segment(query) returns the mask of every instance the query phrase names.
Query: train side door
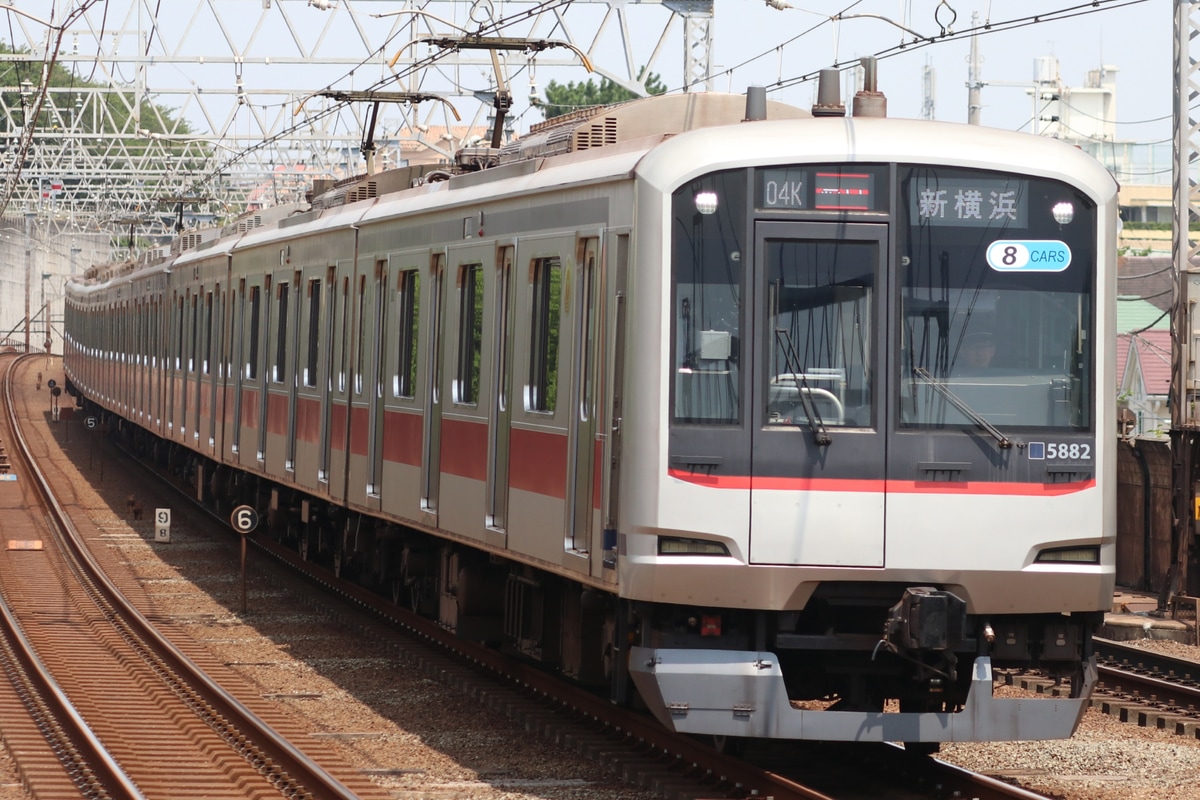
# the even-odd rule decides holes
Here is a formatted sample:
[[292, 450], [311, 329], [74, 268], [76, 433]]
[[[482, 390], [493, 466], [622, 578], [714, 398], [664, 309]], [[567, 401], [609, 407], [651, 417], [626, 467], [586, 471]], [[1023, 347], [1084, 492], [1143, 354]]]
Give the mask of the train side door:
[[885, 441], [882, 416], [885, 398], [874, 377], [881, 374], [884, 327], [876, 323], [883, 295], [888, 228], [884, 225], [794, 222], [760, 222], [756, 225], [753, 289], [753, 354], [750, 562], [754, 563], [881, 567], [884, 562]]
[[365, 352], [366, 390], [369, 394], [368, 403], [368, 417], [366, 495], [366, 505], [377, 512], [380, 508], [383, 491], [383, 434], [384, 412], [383, 393], [386, 347], [391, 328], [389, 320], [390, 301], [389, 264], [388, 259], [381, 259], [376, 263], [369, 308], [364, 309]]

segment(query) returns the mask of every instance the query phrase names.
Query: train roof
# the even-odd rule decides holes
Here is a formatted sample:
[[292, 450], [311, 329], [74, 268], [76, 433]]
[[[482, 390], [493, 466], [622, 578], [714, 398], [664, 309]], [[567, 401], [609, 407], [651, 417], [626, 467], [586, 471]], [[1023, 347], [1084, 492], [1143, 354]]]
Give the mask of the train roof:
[[[801, 131], [791, 122], [760, 121], [734, 128], [722, 127], [687, 132], [647, 154], [638, 166], [638, 175], [658, 189], [669, 192], [700, 174], [731, 168], [777, 163], [784, 159], [795, 163], [886, 163], [896, 161], [912, 163], [1009, 171], [1061, 180], [1081, 187], [1097, 201], [1114, 197], [1119, 184], [1097, 160], [1072, 145], [1051, 138], [973, 125], [897, 118], [857, 117], [824, 117], [805, 122]], [[697, 151], [712, 155], [700, 161], [696, 157]]]

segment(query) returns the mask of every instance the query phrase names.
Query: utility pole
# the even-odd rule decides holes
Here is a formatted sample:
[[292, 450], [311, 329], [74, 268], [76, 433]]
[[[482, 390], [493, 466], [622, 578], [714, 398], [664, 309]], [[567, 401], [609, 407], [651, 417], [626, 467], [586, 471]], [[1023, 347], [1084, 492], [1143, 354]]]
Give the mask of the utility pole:
[[[982, 58], [979, 52], [977, 35], [971, 36], [968, 88], [968, 123], [972, 125], [981, 125], [981, 90], [984, 85], [981, 78], [981, 70]], [[973, 12], [972, 17], [972, 29], [978, 29], [978, 12]]]
[[935, 71], [930, 61], [927, 61], [923, 69], [923, 95], [922, 118], [926, 120], [932, 120], [936, 119], [935, 105]]
[[1200, 153], [1195, 136], [1199, 135], [1189, 104], [1192, 87], [1197, 79], [1197, 65], [1190, 52], [1190, 43], [1200, 32], [1195, 15], [1200, 6], [1197, 0], [1176, 0], [1174, 5], [1173, 212], [1172, 256], [1176, 280], [1172, 325], [1171, 433], [1173, 521], [1172, 534], [1173, 555], [1167, 582], [1160, 596], [1160, 608], [1171, 595], [1181, 592], [1191, 596], [1200, 596], [1200, 573], [1194, 541], [1197, 524], [1197, 440], [1200, 433], [1200, 377], [1197, 373], [1196, 357], [1200, 347], [1200, 333], [1197, 329], [1197, 305], [1200, 301], [1200, 268], [1197, 264], [1197, 246], [1190, 241], [1189, 228], [1192, 219], [1200, 219], [1196, 186], [1191, 178], [1190, 167]]

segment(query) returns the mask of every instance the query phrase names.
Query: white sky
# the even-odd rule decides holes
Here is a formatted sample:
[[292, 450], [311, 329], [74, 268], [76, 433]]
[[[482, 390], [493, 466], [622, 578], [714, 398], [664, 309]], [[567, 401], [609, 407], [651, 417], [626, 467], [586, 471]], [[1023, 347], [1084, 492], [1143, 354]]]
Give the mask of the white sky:
[[[1016, 130], [1027, 129], [1034, 109], [1024, 87], [1032, 81], [1035, 57], [1056, 56], [1064, 84], [1082, 87], [1088, 71], [1105, 64], [1117, 67], [1117, 136], [1119, 140], [1162, 141], [1171, 137], [1173, 16], [1176, 0], [1098, 0], [1098, 9], [1088, 0], [788, 0], [795, 7], [776, 11], [761, 0], [715, 0], [712, 38], [715, 90], [741, 92], [750, 84], [767, 85], [770, 98], [808, 107], [814, 99], [815, 81], [799, 83], [797, 79], [838, 63], [844, 65], [907, 43], [909, 47], [879, 61], [879, 88], [888, 96], [890, 116], [920, 117], [923, 109], [922, 71], [928, 62], [935, 70], [935, 113], [939, 120], [966, 122], [968, 61], [973, 13], [996, 30], [978, 38], [983, 60], [982, 124]], [[110, 39], [113, 27], [128, 23], [131, 2], [142, 10], [133, 17], [140, 26], [157, 7], [162, 30], [152, 37], [152, 53], [171, 50], [188, 25], [203, 33], [193, 35], [190, 52], [227, 53], [226, 38], [257, 53], [290, 49], [293, 37], [356, 57], [367, 57], [360, 30], [376, 43], [386, 39], [396, 20], [376, 20], [369, 15], [416, 6], [412, 0], [336, 0], [337, 10], [319, 11], [304, 0], [272, 0], [276, 7], [267, 12], [262, 0], [212, 0], [206, 5], [222, 9], [226, 27], [190, 21], [195, 2], [176, 0], [109, 0], [104, 24]], [[246, 67], [246, 89], [361, 88], [382, 77], [378, 63], [349, 78], [342, 67], [307, 71], [294, 66]], [[157, 68], [147, 85], [152, 93], [173, 85], [231, 89], [235, 79], [233, 66], [213, 61], [206, 66], [186, 64]], [[630, 3], [626, 7], [631, 39], [628, 58], [636, 69], [654, 54], [667, 12], [655, 5]], [[528, 10], [531, 4], [489, 0], [429, 0], [420, 4], [466, 25], [474, 4], [489, 3], [497, 19]], [[683, 27], [676, 21], [653, 68], [672, 90], [682, 85]], [[541, 119], [540, 112], [527, 110], [529, 74], [520, 54], [507, 57], [519, 132]], [[568, 8], [564, 18], [578, 39], [585, 38], [607, 7], [596, 2]], [[582, 68], [542, 67], [535, 69], [539, 93], [549, 81], [585, 81], [589, 77]], [[44, 17], [77, 4], [79, 0], [17, 0], [17, 6]], [[457, 80], [469, 89], [488, 90], [491, 70], [476, 68], [457, 73]], [[1077, 16], [1004, 30], [1009, 21], [1038, 14], [1049, 17], [1070, 8]], [[0, 15], [0, 39], [19, 32], [21, 23], [41, 36], [45, 29], [9, 15]], [[626, 54], [606, 42], [594, 59], [618, 72]], [[256, 114], [290, 116], [286, 98], [267, 97]], [[429, 92], [443, 90], [433, 82], [451, 77], [447, 70], [430, 70]], [[183, 111], [202, 130], [210, 124], [194, 106]], [[902, 27], [939, 41], [919, 47]], [[241, 113], [234, 129], [254, 132], [246, 113]], [[217, 128], [227, 124], [217, 112], [209, 116]], [[534, 35], [554, 37], [562, 33], [542, 28]], [[504, 35], [525, 36], [526, 30], [513, 27]], [[279, 10], [287, 8], [290, 28], [285, 27]], [[398, 47], [395, 37], [387, 45], [389, 54]], [[846, 17], [835, 24], [828, 18], [839, 13]], [[130, 80], [124, 71], [117, 71], [116, 80]], [[91, 50], [84, 32], [81, 51]], [[463, 104], [464, 118], [474, 114]]]
[[[1035, 57], [1057, 56], [1061, 78], [1066, 86], [1083, 86], [1088, 71], [1104, 64], [1117, 67], [1118, 139], [1141, 141], [1169, 138], [1172, 97], [1173, 0], [1147, 0], [1135, 4], [1118, 0], [1086, 15], [985, 34], [977, 40], [983, 60], [982, 124], [1016, 130], [1028, 125], [1033, 105], [1023, 86], [1033, 81]], [[835, 4], [816, 0], [787, 0], [797, 7], [778, 12], [760, 0], [715, 0], [715, 63], [732, 74], [718, 74], [715, 89], [741, 91], [750, 82], [770, 86], [838, 62], [843, 64], [912, 41], [913, 35], [873, 16], [827, 22], [829, 15], [881, 15], [925, 36], [936, 36], [955, 13], [954, 32], [970, 30], [973, 12], [996, 27], [1006, 21], [1073, 7], [1090, 12], [1090, 4], [1081, 0], [947, 0], [944, 5], [937, 0], [841, 0]], [[920, 117], [923, 99], [922, 72], [927, 62], [935, 69], [935, 109], [938, 120], [966, 122], [970, 37], [958, 34], [930, 46], [911, 48], [879, 62], [879, 87], [888, 97], [890, 116]], [[807, 107], [814, 97], [811, 82], [772, 93], [768, 96]], [[788, 41], [813, 25], [819, 28], [794, 41]], [[744, 62], [762, 53], [768, 54], [742, 67]]]

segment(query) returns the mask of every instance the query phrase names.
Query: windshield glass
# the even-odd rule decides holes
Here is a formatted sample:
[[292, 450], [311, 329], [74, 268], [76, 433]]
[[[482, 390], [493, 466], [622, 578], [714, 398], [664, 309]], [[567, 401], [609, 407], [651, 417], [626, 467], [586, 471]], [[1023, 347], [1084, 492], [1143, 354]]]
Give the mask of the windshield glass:
[[974, 423], [931, 383], [938, 383], [996, 426], [1091, 428], [1093, 399], [1087, 389], [1094, 366], [1091, 299], [1095, 258], [1089, 201], [1071, 188], [1054, 181], [972, 170], [916, 167], [901, 170], [900, 200], [907, 220], [901, 250], [900, 424], [905, 427], [966, 427]]

